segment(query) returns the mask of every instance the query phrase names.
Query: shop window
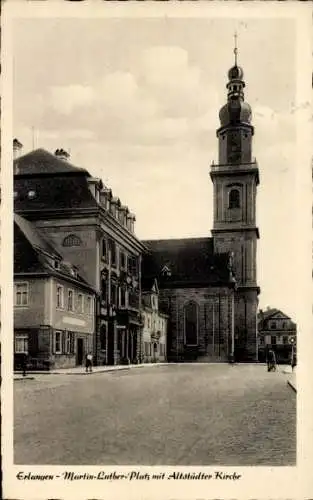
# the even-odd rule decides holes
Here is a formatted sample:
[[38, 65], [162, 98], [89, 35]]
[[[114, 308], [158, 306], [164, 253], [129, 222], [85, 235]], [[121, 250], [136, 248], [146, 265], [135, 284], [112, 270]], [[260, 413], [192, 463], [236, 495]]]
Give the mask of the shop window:
[[20, 353], [28, 354], [28, 335], [21, 334], [16, 334], [15, 338], [14, 347], [14, 352], [22, 354]]
[[62, 352], [63, 334], [64, 333], [60, 331], [56, 331], [55, 334], [55, 354], [61, 354]]
[[65, 349], [65, 353], [68, 354], [74, 354], [74, 333], [72, 332], [66, 332]]

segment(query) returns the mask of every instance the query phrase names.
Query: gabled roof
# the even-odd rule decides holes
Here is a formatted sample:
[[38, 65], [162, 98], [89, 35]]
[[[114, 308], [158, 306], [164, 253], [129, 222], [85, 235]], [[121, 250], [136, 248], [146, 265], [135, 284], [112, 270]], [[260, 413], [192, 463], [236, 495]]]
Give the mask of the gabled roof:
[[53, 257], [61, 258], [61, 256], [55, 249], [49, 241], [37, 230], [33, 224], [24, 218], [17, 214], [14, 214], [14, 221], [34, 249], [37, 249], [45, 252], [49, 254]]
[[66, 160], [64, 160], [41, 148], [30, 152], [14, 160], [14, 169], [15, 175], [38, 175], [61, 174], [73, 173], [77, 174], [81, 173], [90, 176], [90, 174], [84, 169], [75, 166]]
[[283, 318], [290, 319], [290, 317], [288, 316], [280, 310], [276, 308], [269, 308], [265, 310], [260, 310], [258, 313], [258, 319], [266, 320], [272, 318], [273, 318], [278, 315], [282, 316]]
[[214, 254], [213, 238], [187, 238], [183, 239], [155, 240], [144, 241], [144, 243], [151, 252], [143, 257], [143, 268], [142, 273], [143, 277], [156, 277], [160, 287], [192, 285], [198, 286], [223, 285], [228, 286], [230, 282], [229, 270], [228, 266], [229, 260], [228, 254]]
[[[50, 241], [40, 233], [40, 231], [30, 222], [15, 214], [14, 219], [14, 274], [42, 273], [56, 276], [62, 279], [68, 280], [92, 289], [91, 285], [85, 279], [78, 270], [78, 273], [75, 277], [72, 272], [75, 267], [68, 262], [63, 260], [61, 254], [55, 249]], [[54, 267], [54, 260], [58, 261], [58, 268]]]
[[270, 319], [277, 319], [290, 320], [291, 326], [295, 326], [296, 328], [296, 324], [292, 321], [290, 317], [280, 310], [276, 308], [269, 308], [265, 310], [259, 310], [257, 318], [259, 327], [260, 330], [264, 325], [265, 327], [265, 322]]

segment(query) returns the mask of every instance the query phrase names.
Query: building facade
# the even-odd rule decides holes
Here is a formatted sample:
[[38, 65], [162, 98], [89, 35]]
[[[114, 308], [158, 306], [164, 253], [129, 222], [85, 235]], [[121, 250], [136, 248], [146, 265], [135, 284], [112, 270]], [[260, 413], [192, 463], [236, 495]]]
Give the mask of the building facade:
[[260, 310], [258, 316], [258, 353], [259, 361], [265, 361], [266, 359], [268, 350], [272, 349], [276, 354], [277, 361], [282, 362], [290, 362], [293, 352], [296, 352], [297, 346], [297, 325], [283, 312], [274, 308], [268, 308], [266, 311]]
[[142, 301], [143, 305], [142, 312], [142, 325], [143, 330], [142, 337], [143, 346], [142, 344], [143, 360], [145, 363], [154, 362], [165, 362], [167, 359], [167, 326], [168, 316], [159, 309], [159, 292], [157, 280], [143, 280], [142, 285]]
[[143, 356], [140, 350], [141, 342], [141, 292], [140, 283], [141, 257], [144, 247], [134, 234], [135, 217], [108, 188], [104, 186], [101, 180], [93, 178], [85, 169], [76, 167], [69, 162], [69, 156], [62, 150], [57, 150], [54, 155], [40, 149], [14, 159], [14, 212], [32, 222], [36, 228], [50, 240], [55, 248], [69, 261], [79, 269], [96, 292], [96, 301], [95, 305], [96, 323], [93, 349], [96, 364], [119, 364], [128, 358], [135, 363]]
[[22, 356], [26, 353], [30, 369], [46, 369], [65, 368], [83, 365], [86, 353], [93, 350], [93, 343], [95, 327], [95, 290], [80, 276], [79, 271], [61, 256], [53, 247], [35, 228], [32, 223], [15, 214], [14, 221], [14, 353], [15, 369], [21, 365]]

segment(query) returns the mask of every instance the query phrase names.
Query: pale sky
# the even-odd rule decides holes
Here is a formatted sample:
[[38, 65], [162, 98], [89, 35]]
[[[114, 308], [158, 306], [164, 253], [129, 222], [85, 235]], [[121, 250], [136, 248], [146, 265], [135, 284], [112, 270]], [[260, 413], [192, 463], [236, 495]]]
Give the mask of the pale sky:
[[246, 86], [245, 97], [252, 107], [255, 130], [253, 153], [259, 163], [260, 175], [257, 203], [257, 221], [260, 232], [258, 251], [258, 282], [261, 288], [260, 307], [274, 306], [294, 317], [294, 281], [296, 270], [292, 265], [296, 251], [295, 226], [295, 177], [296, 157], [295, 97], [296, 87], [295, 60], [295, 26], [292, 19], [242, 19], [159, 18], [71, 19], [14, 20], [14, 134], [24, 145], [25, 152], [32, 150], [32, 126], [35, 131], [35, 147], [42, 147], [52, 152], [58, 147], [70, 150], [72, 163], [86, 168], [93, 175], [101, 178], [136, 215], [136, 235], [142, 239], [210, 236], [212, 225], [212, 186], [209, 174], [210, 163], [218, 157], [216, 130], [219, 126], [218, 111], [226, 101], [227, 71], [233, 64], [233, 33], [238, 30], [239, 63], [244, 69]]

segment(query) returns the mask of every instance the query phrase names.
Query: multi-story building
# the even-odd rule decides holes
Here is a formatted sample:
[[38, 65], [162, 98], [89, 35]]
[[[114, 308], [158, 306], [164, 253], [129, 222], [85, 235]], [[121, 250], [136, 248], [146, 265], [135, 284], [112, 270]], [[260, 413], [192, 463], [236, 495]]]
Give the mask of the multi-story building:
[[33, 224], [22, 217], [15, 215], [14, 220], [14, 353], [15, 367], [18, 368], [22, 355], [27, 354], [31, 368], [36, 369], [65, 368], [83, 364], [86, 353], [93, 350], [93, 345], [95, 326], [95, 291], [81, 275], [79, 270], [64, 258], [42, 234], [35, 228]]
[[146, 279], [148, 280], [142, 279], [142, 299], [143, 303], [142, 316], [143, 321], [142, 348], [144, 362], [162, 362], [166, 361], [167, 341], [167, 324], [168, 316], [160, 310], [159, 299], [159, 292], [156, 278], [153, 280]]
[[38, 149], [25, 155], [16, 157], [14, 161], [14, 211], [33, 223], [52, 242], [54, 247], [69, 261], [79, 268], [88, 282], [96, 291], [96, 330], [94, 344], [95, 361], [100, 364], [116, 364], [128, 359], [132, 362], [142, 359], [141, 344], [141, 256], [145, 248], [135, 235], [134, 230], [135, 217], [100, 179], [92, 177], [88, 171], [70, 164], [68, 153], [61, 149], [52, 154], [42, 149]]
[[291, 318], [281, 311], [275, 308], [268, 308], [264, 311], [260, 310], [258, 314], [258, 353], [259, 361], [265, 361], [267, 352], [270, 348], [274, 350], [278, 361], [285, 362], [290, 361], [292, 351], [295, 351], [297, 347], [297, 326], [291, 319]]

